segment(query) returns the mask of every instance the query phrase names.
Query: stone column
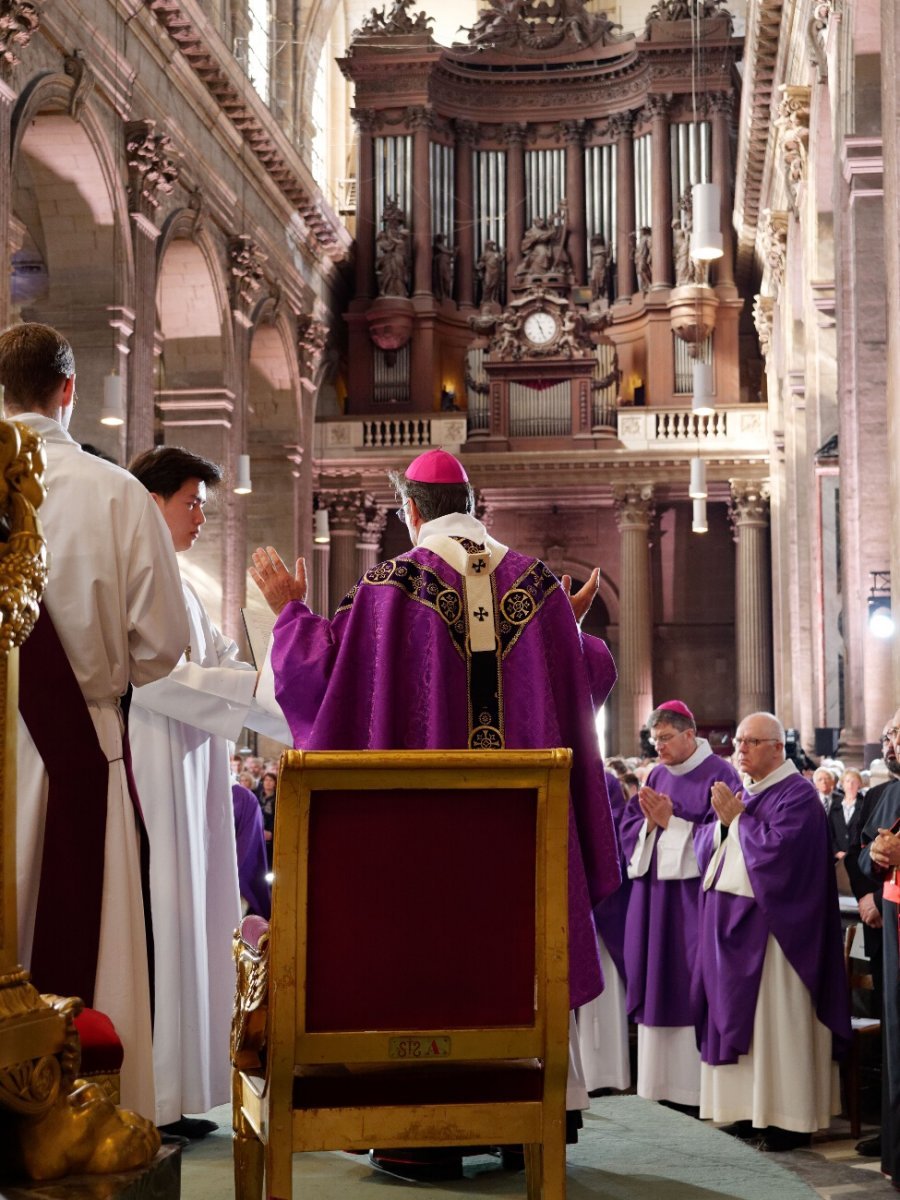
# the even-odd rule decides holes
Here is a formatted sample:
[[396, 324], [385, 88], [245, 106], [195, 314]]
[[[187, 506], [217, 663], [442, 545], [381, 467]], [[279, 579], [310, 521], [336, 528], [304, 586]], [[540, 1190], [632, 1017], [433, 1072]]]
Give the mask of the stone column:
[[731, 162], [730, 127], [734, 96], [730, 93], [715, 93], [709, 97], [712, 131], [712, 182], [719, 185], [721, 194], [720, 221], [723, 243], [723, 256], [713, 263], [714, 280], [717, 286], [734, 290], [734, 239], [732, 221], [732, 188], [733, 174]]
[[407, 126], [413, 133], [412, 228], [414, 250], [413, 295], [432, 295], [432, 250], [433, 244], [430, 175], [430, 130], [433, 119], [431, 111], [423, 107], [411, 107], [406, 110]]
[[[884, 240], [886, 271], [886, 311], [887, 351], [885, 369], [887, 397], [887, 425], [885, 443], [892, 448], [900, 445], [900, 78], [895, 70], [885, 70], [881, 82], [882, 112], [881, 120], [884, 160]], [[890, 457], [889, 493], [890, 521], [888, 525], [890, 564], [894, 589], [900, 599], [900, 461], [894, 452]], [[894, 62], [900, 51], [900, 14], [893, 0], [880, 0], [883, 63]], [[893, 693], [895, 700], [900, 698], [900, 635], [892, 639], [893, 663]], [[900, 616], [900, 603], [894, 600], [895, 619]]]
[[154, 369], [156, 342], [156, 306], [157, 276], [156, 245], [159, 235], [155, 217], [162, 198], [172, 193], [178, 172], [168, 135], [156, 132], [156, 122], [151, 119], [130, 120], [124, 127], [125, 152], [128, 171], [128, 202], [131, 221], [134, 262], [134, 333], [127, 376], [128, 392], [127, 402], [128, 412], [126, 439], [127, 460], [152, 446], [154, 439]]
[[638, 753], [641, 726], [653, 707], [652, 684], [652, 603], [650, 573], [649, 539], [654, 512], [653, 489], [651, 484], [621, 486], [614, 489], [616, 519], [620, 535], [620, 622], [617, 695], [619, 715], [619, 745], [624, 754]]
[[569, 231], [567, 248], [572, 263], [574, 284], [578, 286], [585, 286], [587, 275], [584, 141], [585, 120], [563, 122], [563, 133], [566, 143], [566, 196], [568, 207]]
[[772, 645], [771, 600], [768, 535], [769, 523], [769, 492], [767, 483], [732, 480], [730, 512], [736, 546], [736, 717], [738, 722], [751, 712], [772, 710]]
[[314, 543], [313, 547], [309, 593], [312, 608], [318, 615], [329, 617], [333, 615], [330, 610], [329, 583], [330, 561], [330, 543]]
[[374, 110], [353, 110], [351, 114], [357, 126], [358, 145], [357, 178], [356, 243], [356, 275], [355, 300], [360, 301], [370, 300], [375, 294], [375, 223], [374, 160], [373, 134], [377, 117]]
[[335, 500], [330, 507], [330, 535], [329, 594], [332, 607], [338, 606], [359, 578], [357, 551], [358, 527], [363, 499], [360, 493], [345, 493]]
[[456, 298], [460, 308], [474, 307], [475, 293], [474, 269], [475, 247], [473, 197], [473, 147], [478, 131], [477, 124], [457, 119], [455, 123], [455, 176], [456, 264]]
[[521, 247], [525, 231], [525, 169], [524, 146], [527, 128], [522, 122], [503, 126], [503, 136], [507, 146], [507, 268], [506, 277], [508, 281], [507, 294], [509, 293], [509, 285], [514, 279], [521, 257]]
[[671, 160], [668, 103], [662, 95], [650, 95], [644, 110], [651, 116], [652, 172], [652, 199], [651, 203], [652, 223], [652, 292], [671, 288], [673, 280], [671, 223], [672, 215]]
[[616, 262], [616, 301], [630, 301], [635, 289], [635, 273], [629, 239], [635, 225], [635, 190], [634, 175], [633, 116], [629, 111], [612, 115], [608, 124], [608, 130], [616, 138], [616, 177], [617, 181], [616, 214], [617, 243], [615, 248]]
[[382, 558], [381, 547], [389, 510], [377, 506], [371, 497], [366, 497], [362, 508], [358, 515], [357, 566], [357, 578], [376, 565]]

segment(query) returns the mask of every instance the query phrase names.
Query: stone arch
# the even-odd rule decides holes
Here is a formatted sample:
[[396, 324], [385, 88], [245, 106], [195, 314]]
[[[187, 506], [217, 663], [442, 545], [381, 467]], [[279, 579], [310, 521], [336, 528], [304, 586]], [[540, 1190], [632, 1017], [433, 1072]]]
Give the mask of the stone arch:
[[132, 328], [133, 265], [126, 196], [113, 148], [95, 105], [90, 102], [83, 68], [80, 78], [48, 72], [31, 80], [18, 99], [12, 118], [11, 304], [13, 317], [44, 321], [62, 329], [75, 349], [81, 403], [73, 419], [73, 435], [118, 456], [120, 435], [98, 424], [104, 376], [113, 369], [123, 372]]

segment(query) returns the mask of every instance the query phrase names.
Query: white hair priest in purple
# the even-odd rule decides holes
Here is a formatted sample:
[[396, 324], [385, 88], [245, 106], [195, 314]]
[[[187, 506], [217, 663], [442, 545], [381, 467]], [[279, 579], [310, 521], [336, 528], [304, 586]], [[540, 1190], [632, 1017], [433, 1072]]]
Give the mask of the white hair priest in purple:
[[721, 782], [714, 785], [712, 799], [716, 820], [697, 831], [694, 844], [703, 876], [696, 986], [702, 1059], [701, 1116], [732, 1123], [726, 1131], [740, 1137], [757, 1139], [768, 1150], [782, 1151], [809, 1144], [811, 1133], [826, 1126], [841, 1108], [835, 1060], [850, 1044], [850, 1017], [839, 908], [827, 817], [814, 787], [786, 757], [783, 725], [770, 713], [755, 713], [742, 720], [734, 739], [745, 783], [737, 792]]
[[[256, 550], [250, 573], [276, 614], [272, 658], [276, 694], [298, 747], [310, 749], [495, 749], [572, 748], [569, 914], [571, 1008], [576, 1008], [598, 995], [603, 988], [593, 911], [621, 882], [615, 836], [603, 775], [594, 716], [615, 683], [615, 667], [605, 643], [582, 633], [578, 624], [597, 591], [599, 571], [573, 596], [569, 577], [557, 578], [542, 561], [500, 544], [474, 515], [474, 493], [462, 462], [441, 448], [419, 455], [404, 472], [390, 475], [413, 548], [370, 569], [340, 602], [332, 619], [314, 614], [306, 604], [307, 578], [302, 559], [291, 574], [273, 548]], [[385, 950], [402, 956], [401, 946]]]

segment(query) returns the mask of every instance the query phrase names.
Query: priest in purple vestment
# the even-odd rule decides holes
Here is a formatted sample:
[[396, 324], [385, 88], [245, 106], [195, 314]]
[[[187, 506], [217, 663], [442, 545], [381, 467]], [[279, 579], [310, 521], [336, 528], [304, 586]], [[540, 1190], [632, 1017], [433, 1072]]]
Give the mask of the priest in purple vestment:
[[772, 714], [756, 713], [742, 720], [734, 739], [746, 785], [737, 794], [722, 781], [713, 786], [712, 804], [718, 819], [696, 830], [694, 847], [703, 876], [695, 991], [702, 1062], [700, 1116], [731, 1123], [726, 1131], [778, 1151], [809, 1144], [811, 1132], [829, 1125], [831, 1115], [840, 1110], [835, 1062], [850, 1042], [850, 1018], [839, 909], [827, 819], [814, 786], [785, 758], [784, 729]]
[[625, 947], [628, 1013], [638, 1026], [638, 1095], [694, 1111], [699, 1104], [700, 1061], [695, 1034], [696, 1014], [690, 999], [690, 984], [696, 955], [699, 872], [693, 848], [694, 828], [711, 818], [710, 792], [717, 779], [739, 788], [739, 776], [730, 763], [714, 753], [706, 739], [698, 738], [693, 714], [682, 700], [669, 700], [651, 712], [647, 725], [661, 762], [648, 774], [645, 786], [629, 802], [620, 828], [632, 889], [626, 924]]
[[578, 622], [596, 593], [598, 571], [578, 594], [569, 597], [570, 580], [559, 581], [542, 562], [496, 542], [473, 514], [474, 496], [462, 463], [443, 450], [431, 450], [415, 459], [404, 475], [391, 475], [414, 548], [369, 570], [341, 602], [333, 619], [317, 616], [306, 606], [307, 581], [302, 559], [292, 575], [272, 548], [255, 551], [250, 573], [276, 614], [272, 658], [276, 695], [291, 728], [296, 746], [307, 749], [501, 749], [572, 748], [569, 873], [570, 992], [572, 1009], [586, 1003], [603, 989], [593, 910], [620, 885], [615, 837], [594, 718], [615, 682], [615, 668], [605, 643], [581, 633]]

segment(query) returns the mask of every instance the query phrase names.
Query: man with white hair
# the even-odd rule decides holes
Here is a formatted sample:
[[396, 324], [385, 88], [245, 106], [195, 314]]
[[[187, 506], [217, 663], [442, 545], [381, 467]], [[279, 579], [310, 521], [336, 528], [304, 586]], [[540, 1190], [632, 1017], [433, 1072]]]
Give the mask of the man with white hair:
[[745, 785], [738, 795], [721, 781], [712, 786], [712, 805], [718, 820], [696, 829], [695, 849], [702, 876], [698, 961], [693, 986], [700, 1013], [701, 1073], [701, 1117], [733, 1123], [726, 1131], [744, 1138], [758, 1138], [762, 1149], [778, 1151], [809, 1144], [812, 1132], [825, 1126], [840, 1108], [835, 1057], [842, 1053], [851, 1035], [840, 921], [827, 820], [815, 789], [785, 757], [785, 735], [781, 723], [770, 713], [755, 713], [742, 720], [734, 740]]

